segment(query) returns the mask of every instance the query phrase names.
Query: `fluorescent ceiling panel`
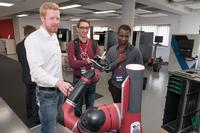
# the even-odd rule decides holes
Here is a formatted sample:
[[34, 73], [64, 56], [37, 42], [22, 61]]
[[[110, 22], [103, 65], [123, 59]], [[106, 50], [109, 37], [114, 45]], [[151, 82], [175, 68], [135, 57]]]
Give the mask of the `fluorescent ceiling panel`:
[[70, 8], [72, 9], [61, 10], [61, 13], [71, 14], [75, 14], [88, 13], [93, 11], [83, 9], [75, 8]]
[[110, 10], [106, 11], [102, 11], [94, 12], [94, 14], [99, 14], [110, 13], [117, 12], [114, 10]]
[[63, 10], [73, 8], [80, 7], [82, 5], [76, 4], [73, 5], [63, 6], [59, 8], [59, 9]]
[[169, 16], [166, 14], [160, 13], [156, 13], [154, 14], [148, 14], [138, 15], [136, 16], [145, 17], [158, 17]]
[[68, 20], [72, 21], [79, 21], [81, 19], [79, 18], [73, 18]]
[[25, 17], [29, 15], [27, 14], [20, 14], [15, 16], [19, 17]]
[[0, 6], [2, 6], [9, 7], [15, 5], [11, 3], [0, 2]]
[[93, 5], [84, 6], [85, 8], [99, 10], [109, 10], [120, 9], [121, 7], [121, 5], [109, 2], [101, 2], [103, 3], [91, 4]]

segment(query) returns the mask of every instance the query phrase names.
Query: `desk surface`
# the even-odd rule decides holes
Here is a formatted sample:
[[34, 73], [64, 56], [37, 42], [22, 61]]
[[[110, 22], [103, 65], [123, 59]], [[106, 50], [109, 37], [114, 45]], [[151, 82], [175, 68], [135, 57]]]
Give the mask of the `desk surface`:
[[30, 133], [30, 130], [28, 128], [22, 121], [12, 110], [2, 98], [0, 96], [0, 132], [5, 133]]
[[[73, 132], [65, 127], [58, 123], [56, 129], [56, 133], [73, 133]], [[37, 125], [39, 126], [36, 126], [30, 129], [31, 131], [31, 133], [40, 133], [41, 125]]]

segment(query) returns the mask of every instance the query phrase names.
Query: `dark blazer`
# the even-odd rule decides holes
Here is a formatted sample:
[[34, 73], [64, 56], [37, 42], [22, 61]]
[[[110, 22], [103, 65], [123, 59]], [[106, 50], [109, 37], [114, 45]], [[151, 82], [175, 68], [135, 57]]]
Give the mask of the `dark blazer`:
[[21, 64], [22, 72], [22, 81], [26, 84], [36, 84], [31, 81], [31, 79], [30, 70], [27, 59], [26, 54], [26, 50], [24, 44], [24, 42], [25, 38], [24, 40], [17, 44], [16, 48], [17, 56], [18, 54], [18, 59]]

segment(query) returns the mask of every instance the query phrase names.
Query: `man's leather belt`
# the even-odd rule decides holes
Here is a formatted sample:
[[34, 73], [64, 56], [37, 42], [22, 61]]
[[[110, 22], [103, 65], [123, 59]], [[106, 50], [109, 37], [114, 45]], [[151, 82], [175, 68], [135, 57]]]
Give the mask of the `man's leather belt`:
[[40, 87], [39, 85], [39, 90], [50, 91], [55, 91], [56, 88], [54, 87]]

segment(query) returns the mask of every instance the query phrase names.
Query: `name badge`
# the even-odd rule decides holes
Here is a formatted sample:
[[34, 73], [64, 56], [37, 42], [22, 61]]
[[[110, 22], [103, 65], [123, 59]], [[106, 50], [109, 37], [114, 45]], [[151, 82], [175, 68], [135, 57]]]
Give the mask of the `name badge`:
[[116, 76], [116, 81], [118, 82], [122, 82], [123, 81], [123, 77], [121, 76]]

